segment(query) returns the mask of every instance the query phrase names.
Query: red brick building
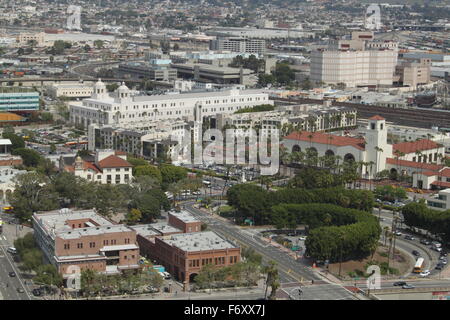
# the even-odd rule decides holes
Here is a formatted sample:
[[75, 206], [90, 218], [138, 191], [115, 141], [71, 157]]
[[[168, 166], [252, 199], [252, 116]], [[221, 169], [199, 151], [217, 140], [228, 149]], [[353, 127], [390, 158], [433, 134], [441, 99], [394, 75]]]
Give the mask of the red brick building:
[[124, 225], [115, 224], [91, 210], [70, 211], [68, 208], [44, 213], [34, 214], [32, 219], [35, 239], [48, 261], [56, 266], [65, 279], [77, 268], [82, 269], [88, 268], [109, 274], [115, 274], [127, 269], [138, 269], [139, 249], [136, 240], [136, 231]]

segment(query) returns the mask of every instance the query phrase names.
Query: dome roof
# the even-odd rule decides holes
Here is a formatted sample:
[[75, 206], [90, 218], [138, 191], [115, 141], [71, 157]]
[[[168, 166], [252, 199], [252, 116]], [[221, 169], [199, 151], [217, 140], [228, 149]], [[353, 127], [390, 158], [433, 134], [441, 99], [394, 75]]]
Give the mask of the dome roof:
[[130, 89], [126, 86], [124, 82], [122, 82], [121, 86], [118, 87], [118, 91], [124, 91], [128, 92], [129, 90]]
[[95, 87], [105, 87], [105, 84], [101, 81], [100, 77], [96, 83], [95, 82]]

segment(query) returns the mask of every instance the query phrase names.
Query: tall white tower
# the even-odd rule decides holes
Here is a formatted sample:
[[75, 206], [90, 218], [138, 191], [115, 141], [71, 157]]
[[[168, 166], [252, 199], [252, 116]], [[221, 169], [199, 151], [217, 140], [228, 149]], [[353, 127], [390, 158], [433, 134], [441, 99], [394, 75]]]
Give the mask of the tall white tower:
[[368, 119], [368, 125], [365, 138], [366, 142], [365, 151], [366, 149], [366, 163], [371, 161], [375, 164], [372, 167], [372, 177], [378, 172], [383, 171], [386, 167], [386, 158], [392, 157], [392, 145], [387, 144], [387, 130], [385, 120], [383, 117], [377, 115]]
[[98, 83], [97, 81], [94, 86], [94, 91], [91, 97], [94, 99], [96, 99], [101, 100], [106, 98], [109, 96], [107, 91], [106, 86], [101, 80], [102, 79], [98, 79]]

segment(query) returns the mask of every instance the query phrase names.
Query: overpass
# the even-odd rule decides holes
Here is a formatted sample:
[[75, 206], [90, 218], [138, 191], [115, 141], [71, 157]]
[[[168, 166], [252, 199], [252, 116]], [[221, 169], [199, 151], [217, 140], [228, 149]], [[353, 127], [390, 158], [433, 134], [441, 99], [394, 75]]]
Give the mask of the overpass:
[[[25, 83], [40, 83], [40, 86], [44, 86], [44, 84], [48, 84], [70, 82], [76, 82], [80, 81], [80, 78], [66, 78], [51, 77], [47, 78], [0, 78], [0, 86], [13, 85], [17, 85], [20, 83], [24, 84]], [[102, 78], [102, 82], [117, 82], [138, 83], [142, 83], [147, 81], [154, 84], [159, 87], [172, 88], [172, 85], [168, 83], [157, 81], [148, 80], [142, 79], [131, 79], [109, 78]], [[83, 77], [83, 81], [97, 81], [97, 78], [91, 77]]]

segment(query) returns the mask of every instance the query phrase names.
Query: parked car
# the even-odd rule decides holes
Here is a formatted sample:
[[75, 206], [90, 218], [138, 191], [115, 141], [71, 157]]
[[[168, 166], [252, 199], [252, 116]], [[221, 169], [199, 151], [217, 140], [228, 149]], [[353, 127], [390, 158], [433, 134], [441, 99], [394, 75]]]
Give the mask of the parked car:
[[296, 233], [295, 232], [291, 232], [286, 235], [290, 236], [296, 236]]
[[304, 241], [307, 239], [307, 236], [301, 236], [300, 235], [299, 240]]
[[436, 265], [435, 269], [438, 270], [442, 270], [444, 267], [444, 265], [439, 263], [439, 264]]
[[409, 235], [405, 235], [405, 237], [404, 238], [408, 240], [415, 240], [415, 238], [413, 236]]
[[395, 233], [396, 236], [400, 236], [403, 234], [401, 232], [397, 231]]
[[32, 294], [35, 296], [40, 296], [42, 295], [42, 291], [40, 289], [36, 288], [32, 290]]
[[25, 292], [23, 288], [20, 287], [16, 289], [18, 293], [24, 293]]
[[432, 241], [431, 244], [436, 247], [439, 248], [441, 248], [441, 244], [440, 243], [436, 241]]
[[411, 289], [416, 288], [412, 285], [408, 284], [405, 284], [401, 287], [404, 289]]
[[426, 245], [430, 245], [431, 244], [430, 241], [429, 241], [426, 239], [422, 239], [421, 238], [420, 243]]
[[447, 259], [443, 259], [442, 261], [441, 259], [441, 263], [444, 265], [448, 264], [447, 263]]
[[422, 277], [426, 277], [430, 275], [430, 271], [428, 270], [426, 270], [420, 273], [421, 278]]
[[434, 246], [432, 246], [431, 249], [435, 251], [440, 252], [442, 251], [442, 248]]
[[156, 293], [160, 291], [158, 288], [152, 286], [148, 286], [147, 289], [148, 292], [152, 293]]
[[394, 282], [393, 285], [396, 286], [400, 286], [407, 285], [407, 283], [403, 281], [397, 281], [399, 282]]

